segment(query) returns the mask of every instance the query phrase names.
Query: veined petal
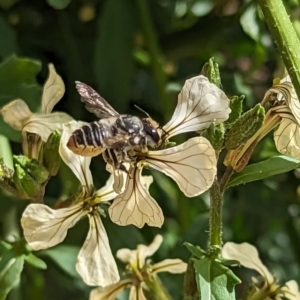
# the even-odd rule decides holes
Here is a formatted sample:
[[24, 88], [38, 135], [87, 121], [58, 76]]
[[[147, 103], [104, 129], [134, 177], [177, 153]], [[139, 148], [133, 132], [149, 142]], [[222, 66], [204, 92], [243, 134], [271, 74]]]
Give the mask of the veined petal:
[[33, 114], [28, 121], [24, 124], [23, 131], [29, 132], [37, 134], [42, 138], [43, 142], [46, 142], [51, 133], [56, 130], [60, 130], [60, 132], [63, 128], [63, 124], [71, 121], [72, 119], [68, 114], [60, 112], [54, 112], [56, 113], [46, 114]]
[[284, 296], [288, 298], [290, 300], [300, 300], [300, 294], [298, 285], [296, 281], [295, 280], [291, 280], [285, 283], [286, 287], [284, 287], [280, 290], [284, 293]]
[[62, 97], [63, 96], [65, 91], [65, 87], [64, 83], [62, 79], [56, 72], [53, 64], [49, 63], [48, 66], [49, 72], [49, 76], [45, 84], [43, 89], [42, 100], [42, 113], [45, 114], [51, 113], [51, 112], [53, 108], [56, 104]]
[[132, 286], [130, 290], [129, 300], [147, 300], [147, 299], [144, 294], [143, 291], [143, 289], [141, 285], [137, 286]]
[[287, 119], [283, 119], [280, 124], [279, 128], [275, 131], [274, 136], [275, 144], [278, 151], [283, 154], [292, 156], [293, 157], [297, 159], [300, 159], [300, 127], [296, 124]]
[[68, 149], [67, 144], [71, 134], [78, 128], [82, 127], [86, 123], [80, 122], [72, 121], [64, 125], [64, 129], [62, 133], [59, 149], [59, 153], [62, 159], [67, 166], [73, 171], [74, 175], [78, 178], [82, 185], [85, 192], [88, 193], [93, 185], [93, 180], [91, 172], [89, 167], [91, 162], [91, 157], [86, 157], [74, 154], [71, 150]]
[[162, 129], [168, 133], [167, 139], [180, 133], [194, 131], [198, 131], [209, 127], [212, 122], [216, 122], [218, 124], [226, 120], [229, 116], [230, 111], [229, 104], [229, 100], [223, 91], [213, 84], [204, 76], [200, 75], [192, 78], [186, 81], [178, 97], [178, 103], [174, 113], [171, 119]]
[[90, 295], [89, 300], [115, 300], [118, 294], [130, 285], [132, 284], [131, 280], [127, 279], [126, 279], [111, 285], [104, 288], [99, 288], [93, 289], [90, 293]]
[[76, 266], [76, 270], [81, 276], [84, 282], [88, 285], [96, 285], [104, 287], [115, 283], [119, 281], [120, 279], [116, 263], [112, 254], [110, 247], [108, 238], [104, 227], [98, 212], [94, 212], [93, 214], [88, 214], [90, 224], [90, 228], [86, 239], [83, 246], [80, 251], [78, 255]]
[[29, 245], [35, 250], [45, 249], [54, 246], [63, 241], [67, 233], [67, 230], [75, 225], [86, 213], [86, 211], [82, 209], [82, 204], [78, 204], [70, 207], [55, 210], [43, 204], [29, 204], [23, 213], [21, 220], [21, 224], [23, 229], [25, 238]]
[[264, 277], [268, 284], [274, 283], [274, 278], [273, 276], [261, 261], [257, 249], [253, 246], [247, 243], [236, 244], [231, 242], [227, 242], [223, 247], [222, 252], [222, 256], [225, 258], [239, 261], [241, 265], [247, 268], [252, 269], [256, 271]]
[[10, 125], [13, 129], [20, 131], [22, 130], [25, 123], [28, 120], [32, 114], [28, 106], [24, 101], [20, 99], [16, 99], [16, 100], [10, 102], [6, 105], [2, 107], [0, 111], [3, 117], [4, 121]]
[[100, 189], [95, 192], [96, 195], [101, 198], [101, 202], [106, 202], [112, 200], [119, 195], [115, 192], [113, 188], [114, 182], [114, 175], [111, 174], [105, 185]]
[[126, 188], [124, 192], [116, 197], [109, 209], [109, 214], [112, 221], [119, 225], [124, 226], [132, 224], [140, 228], [146, 223], [150, 226], [161, 227], [164, 219], [162, 211], [155, 199], [150, 196], [148, 189], [153, 180], [151, 176], [141, 176], [141, 168], [134, 167], [131, 171], [131, 178], [127, 178]]
[[126, 263], [134, 264], [138, 266], [138, 268], [142, 268], [144, 265], [147, 257], [151, 256], [157, 251], [161, 244], [163, 240], [162, 236], [157, 234], [152, 243], [148, 246], [141, 244], [138, 245], [136, 250], [132, 250], [125, 248], [117, 250], [116, 257], [119, 259], [123, 262]]
[[171, 273], [175, 274], [176, 273], [182, 273], [186, 272], [187, 266], [188, 265], [181, 260], [179, 259], [166, 259], [162, 261], [153, 265], [152, 268], [152, 273], [168, 272]]
[[186, 142], [178, 146], [157, 151], [149, 151], [147, 158], [145, 160], [149, 166], [164, 173], [172, 178], [176, 182], [183, 193], [188, 197], [193, 197], [199, 195], [208, 189], [212, 185], [216, 172], [216, 159], [215, 152], [208, 140], [202, 137], [196, 137], [190, 139]]

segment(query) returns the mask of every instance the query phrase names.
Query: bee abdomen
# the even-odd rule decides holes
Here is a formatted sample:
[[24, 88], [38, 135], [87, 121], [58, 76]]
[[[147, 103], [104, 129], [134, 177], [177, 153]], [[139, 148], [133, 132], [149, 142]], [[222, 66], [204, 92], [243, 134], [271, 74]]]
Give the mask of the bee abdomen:
[[70, 150], [77, 154], [84, 156], [96, 156], [100, 154], [104, 149], [102, 132], [104, 129], [102, 123], [94, 122], [87, 125], [85, 125], [78, 129], [74, 131], [69, 140], [67, 146]]

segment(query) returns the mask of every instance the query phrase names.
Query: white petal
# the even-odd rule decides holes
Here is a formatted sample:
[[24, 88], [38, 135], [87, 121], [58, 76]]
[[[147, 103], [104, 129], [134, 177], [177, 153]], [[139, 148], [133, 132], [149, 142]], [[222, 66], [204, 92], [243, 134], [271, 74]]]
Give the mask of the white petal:
[[267, 283], [270, 284], [274, 282], [274, 278], [273, 276], [261, 261], [257, 249], [253, 246], [247, 243], [235, 244], [237, 243], [228, 242], [223, 246], [222, 253], [222, 257], [233, 260], [238, 260], [242, 266], [251, 269], [255, 270], [266, 279]]
[[132, 284], [131, 280], [127, 279], [126, 279], [111, 285], [104, 288], [99, 288], [93, 289], [90, 293], [90, 295], [89, 300], [115, 300], [118, 294], [121, 292], [130, 285]]
[[150, 195], [148, 189], [152, 181], [152, 176], [141, 176], [141, 168], [134, 168], [131, 172], [131, 178], [128, 178], [127, 181], [124, 193], [123, 193], [116, 197], [109, 209], [109, 214], [112, 221], [119, 225], [124, 226], [132, 224], [140, 228], [146, 223], [150, 226], [161, 227], [164, 219], [162, 211], [156, 201]]
[[300, 294], [298, 285], [296, 281], [295, 280], [291, 280], [285, 283], [286, 287], [284, 287], [281, 289], [284, 293], [284, 296], [288, 298], [290, 300], [300, 300]]
[[129, 300], [147, 300], [147, 299], [144, 294], [143, 291], [143, 289], [141, 285], [140, 285], [136, 287], [135, 286], [131, 287], [129, 298]]
[[10, 126], [16, 130], [20, 131], [22, 130], [25, 123], [30, 117], [32, 113], [27, 105], [23, 100], [19, 99], [13, 101], [8, 103], [8, 104], [1, 108], [1, 113], [5, 122], [9, 124]]
[[146, 260], [146, 258], [152, 256], [159, 248], [163, 241], [163, 238], [160, 234], [156, 235], [152, 242], [149, 246], [143, 245], [138, 245], [137, 249], [139, 262], [139, 266], [143, 267], [144, 264]]
[[300, 159], [300, 127], [296, 124], [295, 123], [290, 121], [286, 119], [281, 121], [279, 128], [275, 131], [274, 136], [275, 144], [278, 151], [283, 154], [291, 156], [297, 159]]
[[81, 122], [72, 121], [64, 125], [64, 129], [62, 133], [59, 149], [59, 153], [62, 159], [67, 166], [73, 171], [74, 175], [78, 178], [87, 194], [93, 185], [93, 181], [91, 172], [89, 167], [91, 162], [91, 157], [86, 157], [74, 154], [69, 148], [68, 150], [67, 143], [72, 132], [83, 125], [85, 123]]
[[33, 114], [30, 118], [24, 125], [24, 126], [23, 130], [27, 132], [38, 134], [42, 138], [43, 142], [46, 142], [51, 133], [56, 130], [62, 131], [63, 127], [63, 124], [68, 122], [72, 120], [72, 119], [68, 114], [59, 112], [54, 112], [56, 113], [46, 114]]
[[[128, 176], [125, 172], [118, 169], [116, 169], [111, 165], [107, 163], [106, 166], [106, 170], [114, 176], [113, 181], [113, 187], [114, 191], [118, 194], [123, 193], [125, 189], [125, 186], [126, 180]], [[123, 163], [123, 165], [127, 171], [128, 170], [130, 169], [130, 164], [128, 163]]]
[[51, 112], [53, 108], [60, 99], [61, 99], [64, 94], [65, 90], [65, 86], [63, 81], [61, 77], [57, 74], [53, 65], [54, 64], [48, 64], [49, 74], [49, 76], [45, 84], [43, 89], [42, 100], [42, 112], [43, 114], [47, 114]]
[[76, 266], [76, 270], [81, 276], [84, 282], [88, 285], [96, 285], [104, 287], [115, 283], [119, 281], [120, 279], [116, 263], [112, 254], [110, 247], [108, 238], [104, 227], [98, 212], [94, 212], [93, 215], [89, 215], [90, 228], [87, 236], [83, 246], [80, 251], [78, 255]]
[[95, 192], [96, 195], [101, 198], [101, 202], [106, 202], [112, 200], [117, 196], [118, 196], [118, 193], [115, 192], [113, 188], [114, 182], [114, 176], [112, 175], [111, 174], [105, 185], [100, 189]]
[[58, 244], [65, 238], [68, 229], [74, 226], [86, 213], [86, 211], [82, 209], [82, 204], [78, 204], [68, 208], [64, 208], [55, 210], [43, 204], [29, 204], [23, 213], [21, 220], [21, 224], [23, 228], [25, 238], [29, 245], [35, 250], [45, 249]]
[[185, 132], [198, 131], [209, 127], [212, 122], [218, 124], [224, 121], [228, 118], [230, 111], [229, 104], [229, 100], [223, 91], [213, 84], [204, 76], [200, 75], [192, 78], [186, 81], [178, 97], [178, 103], [174, 113], [171, 119], [163, 128], [168, 134], [168, 138], [175, 135]]
[[151, 167], [164, 173], [172, 178], [176, 182], [183, 193], [188, 197], [193, 197], [199, 195], [208, 189], [209, 189], [213, 182], [216, 172], [216, 159], [215, 152], [208, 140], [202, 137], [196, 137], [190, 139], [186, 142], [178, 146], [157, 151], [149, 151], [146, 161], [149, 165]]
[[152, 268], [152, 272], [154, 273], [167, 272], [175, 274], [176, 273], [182, 273], [186, 272], [187, 266], [188, 265], [181, 260], [179, 259], [166, 259], [162, 261], [153, 265]]
[[138, 268], [142, 268], [144, 266], [146, 258], [153, 255], [158, 249], [162, 243], [163, 239], [161, 235], [156, 235], [152, 243], [148, 246], [141, 244], [138, 245], [136, 250], [131, 250], [126, 248], [122, 249], [119, 249], [116, 254], [116, 257], [122, 261], [122, 262], [127, 263], [133, 264], [138, 266]]

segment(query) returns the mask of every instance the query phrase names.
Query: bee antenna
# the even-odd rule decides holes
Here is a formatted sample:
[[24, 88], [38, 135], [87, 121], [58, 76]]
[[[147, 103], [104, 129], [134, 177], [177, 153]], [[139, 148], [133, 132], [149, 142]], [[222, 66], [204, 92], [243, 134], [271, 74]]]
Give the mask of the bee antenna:
[[135, 103], [134, 106], [135, 107], [139, 110], [146, 114], [150, 119], [152, 117], [144, 110], [137, 105]]

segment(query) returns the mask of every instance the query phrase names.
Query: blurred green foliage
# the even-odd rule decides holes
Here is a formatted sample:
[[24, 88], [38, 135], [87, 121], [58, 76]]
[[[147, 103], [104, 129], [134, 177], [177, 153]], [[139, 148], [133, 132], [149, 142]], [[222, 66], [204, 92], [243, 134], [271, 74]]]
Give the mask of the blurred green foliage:
[[[236, 95], [245, 95], [244, 105], [247, 109], [260, 102], [264, 93], [272, 84], [272, 78], [282, 75], [283, 67], [255, 1], [237, 0], [79, 0], [0, 0], [0, 107], [15, 98], [22, 98], [34, 112], [39, 109], [41, 86], [47, 76], [47, 63], [52, 62], [66, 83], [66, 93], [54, 110], [66, 111], [76, 119], [90, 121], [96, 119], [85, 110], [75, 89], [74, 81], [79, 80], [92, 86], [120, 112], [141, 115], [134, 104], [141, 107], [162, 124], [168, 120], [177, 101], [176, 97], [185, 79], [199, 74], [203, 65], [210, 57], [214, 57], [220, 68], [223, 88], [229, 97]], [[230, 188], [225, 195], [224, 212], [224, 241], [248, 242], [257, 246], [265, 263], [281, 280], [300, 279], [300, 193], [299, 180], [300, 174], [297, 170], [248, 184]], [[206, 248], [208, 224], [208, 194], [188, 200], [179, 190], [175, 183], [160, 173], [153, 171], [154, 181], [150, 192], [162, 208], [165, 216], [165, 222], [162, 229], [147, 227], [139, 229], [132, 226], [119, 227], [106, 218], [104, 222], [110, 241], [113, 253], [122, 248], [135, 248], [138, 243], [149, 243], [158, 232], [164, 236], [164, 243], [153, 258], [154, 262], [168, 257], [188, 260], [189, 253], [182, 243], [186, 241]], [[25, 265], [19, 284], [7, 297], [11, 300], [38, 299], [42, 300], [87, 299], [90, 288], [85, 285], [76, 272], [74, 266], [78, 252], [87, 232], [87, 224], [85, 219], [70, 230], [65, 241], [57, 247], [34, 253], [48, 264], [45, 271], [42, 262]], [[19, 222], [21, 214], [27, 204], [1, 191], [0, 198], [0, 239], [9, 241], [15, 236], [22, 236]], [[77, 185], [71, 172], [63, 165], [56, 177], [52, 178], [47, 186], [45, 202], [51, 205], [63, 194], [76, 192]], [[256, 163], [277, 154], [271, 135], [261, 141], [254, 154], [250, 163]], [[162, 279], [174, 299], [181, 299], [183, 276], [162, 274]], [[21, 154], [20, 135], [0, 121], [0, 133], [10, 138], [13, 154]], [[91, 166], [96, 187], [100, 187], [108, 177], [101, 158], [96, 157]], [[12, 274], [16, 277], [30, 254], [19, 251]], [[286, 5], [292, 20], [299, 12], [299, 0], [289, 0]], [[1, 265], [10, 260], [7, 247], [1, 247]], [[279, 174], [270, 166], [278, 162], [268, 160], [264, 167], [267, 174]], [[249, 279], [249, 273], [242, 269], [234, 272], [243, 280]], [[233, 177], [229, 185], [236, 185]], [[292, 169], [297, 165], [291, 160]], [[121, 273], [124, 266], [120, 264]], [[118, 299], [126, 299], [124, 295]]]

